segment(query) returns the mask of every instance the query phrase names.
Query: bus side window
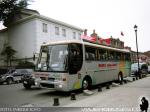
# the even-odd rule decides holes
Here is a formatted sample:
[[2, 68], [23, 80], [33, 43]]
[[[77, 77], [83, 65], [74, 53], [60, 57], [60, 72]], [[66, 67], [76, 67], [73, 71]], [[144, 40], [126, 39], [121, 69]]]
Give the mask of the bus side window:
[[125, 54], [125, 59], [126, 61], [130, 61], [131, 59], [130, 54], [125, 53], [127, 54]]
[[116, 60], [121, 60], [121, 54], [117, 52], [116, 53]]
[[121, 53], [121, 60], [125, 60], [125, 54], [123, 53]]
[[89, 53], [89, 60], [95, 60], [95, 54], [91, 53]]
[[85, 59], [88, 60], [89, 58], [89, 54], [87, 53], [85, 53]]
[[109, 60], [112, 60], [110, 61], [114, 60], [114, 53], [115, 52], [111, 51], [109, 53]]
[[96, 49], [91, 47], [85, 46], [85, 59], [91, 61], [96, 60]]
[[104, 53], [104, 60], [108, 60], [108, 54], [106, 50]]
[[100, 61], [101, 60], [105, 60], [105, 54], [104, 50], [100, 49], [99, 52]]

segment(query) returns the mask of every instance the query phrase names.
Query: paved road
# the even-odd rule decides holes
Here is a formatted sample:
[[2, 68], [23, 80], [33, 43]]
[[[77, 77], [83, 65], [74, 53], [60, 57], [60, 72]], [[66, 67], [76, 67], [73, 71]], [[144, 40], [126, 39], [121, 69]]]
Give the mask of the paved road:
[[23, 85], [21, 83], [19, 84], [6, 85], [4, 84], [5, 85], [0, 85], [0, 104], [1, 108], [3, 106], [7, 107], [12, 106], [19, 106], [31, 104], [33, 102], [37, 102], [45, 100], [51, 98], [51, 97], [56, 95], [50, 90], [36, 88], [32, 88], [34, 89], [28, 90], [24, 89]]
[[115, 107], [135, 108], [139, 108], [140, 101], [143, 96], [145, 96], [149, 101], [150, 103], [150, 77], [147, 77], [142, 79], [131, 82], [126, 84], [120, 85], [117, 87], [110, 87], [110, 89], [106, 89], [105, 87], [102, 88], [102, 92], [98, 92], [97, 89], [91, 91], [95, 93], [93, 95], [89, 96], [84, 95], [84, 93], [76, 92], [76, 100], [70, 100], [70, 96], [66, 95], [65, 93], [61, 93], [50, 90], [44, 89], [39, 89], [35, 88], [31, 90], [27, 90], [23, 88], [22, 84], [2, 85], [0, 85], [0, 106], [14, 106], [33, 107], [53, 107], [54, 102], [52, 101], [55, 97], [59, 98], [59, 103], [61, 104], [57, 107], [110, 107]]

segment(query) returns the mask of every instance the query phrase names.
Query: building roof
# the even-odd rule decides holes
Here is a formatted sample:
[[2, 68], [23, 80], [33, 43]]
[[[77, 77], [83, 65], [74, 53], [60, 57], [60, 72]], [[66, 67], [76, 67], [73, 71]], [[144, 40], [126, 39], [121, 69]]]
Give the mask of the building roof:
[[36, 14], [34, 14], [32, 15], [19, 20], [12, 24], [12, 25], [21, 23], [32, 19], [36, 18], [47, 21], [54, 23], [58, 23], [57, 24], [61, 25], [74, 29], [78, 30], [83, 32], [84, 29], [74, 26], [64, 22], [53, 19], [42, 15]]

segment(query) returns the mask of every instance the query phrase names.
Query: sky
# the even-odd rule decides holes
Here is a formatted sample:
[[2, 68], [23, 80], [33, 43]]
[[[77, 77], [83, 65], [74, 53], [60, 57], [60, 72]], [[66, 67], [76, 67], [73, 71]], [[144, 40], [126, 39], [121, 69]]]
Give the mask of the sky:
[[[128, 46], [132, 48], [132, 50], [136, 51], [136, 40], [134, 28], [135, 23], [138, 27], [137, 31], [138, 47], [139, 51], [142, 52], [149, 51], [150, 49], [150, 37], [149, 39], [150, 33], [150, 0], [32, 0], [33, 2], [32, 1], [28, 7], [28, 8], [33, 9], [39, 11], [40, 14], [72, 25], [88, 30], [88, 36], [92, 33], [94, 29], [99, 36], [103, 38], [110, 38], [111, 35], [114, 38], [118, 38], [123, 41], [125, 42], [125, 46]], [[121, 30], [124, 34], [124, 36], [121, 36]]]

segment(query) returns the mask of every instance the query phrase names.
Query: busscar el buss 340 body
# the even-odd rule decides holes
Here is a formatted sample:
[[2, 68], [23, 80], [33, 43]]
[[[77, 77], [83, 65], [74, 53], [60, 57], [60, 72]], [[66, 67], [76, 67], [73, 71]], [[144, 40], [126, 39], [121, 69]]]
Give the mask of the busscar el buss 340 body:
[[68, 41], [52, 42], [48, 44], [45, 44], [41, 46], [40, 54], [38, 60], [35, 72], [34, 73], [35, 77], [38, 82], [42, 87], [51, 88], [52, 88], [59, 91], [69, 91], [78, 89], [82, 88], [83, 89], [87, 89], [94, 85], [98, 84], [115, 80], [123, 80], [123, 77], [127, 77], [130, 73], [131, 66], [130, 57], [130, 51], [126, 49], [120, 49], [107, 46], [100, 45], [88, 42], [79, 41], [75, 40], [71, 40], [73, 41]]

